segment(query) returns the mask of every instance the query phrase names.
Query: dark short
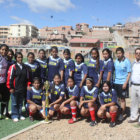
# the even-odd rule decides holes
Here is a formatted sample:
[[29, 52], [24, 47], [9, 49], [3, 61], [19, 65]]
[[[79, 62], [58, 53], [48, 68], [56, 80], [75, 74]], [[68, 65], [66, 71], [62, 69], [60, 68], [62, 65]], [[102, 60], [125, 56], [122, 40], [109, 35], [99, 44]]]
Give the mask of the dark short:
[[[31, 105], [27, 103], [25, 106], [26, 107], [26, 111], [29, 111], [29, 106]], [[41, 109], [36, 112], [38, 113], [42, 113], [43, 109]]]
[[71, 109], [70, 104], [66, 104], [64, 107], [68, 108], [70, 110]]
[[[89, 107], [88, 108], [88, 103], [84, 103], [83, 106], [84, 108], [88, 109]], [[97, 103], [96, 103], [94, 103], [95, 107], [96, 105], [98, 109], [99, 107]]]
[[[63, 107], [67, 107], [65, 108], [71, 109], [70, 104], [67, 104]], [[77, 105], [77, 107], [80, 103], [77, 101], [76, 100]]]
[[129, 94], [129, 86], [128, 84], [125, 90], [123, 89], [122, 88], [123, 84], [114, 84], [114, 89], [115, 89], [117, 93], [117, 97], [120, 98], [126, 98]]
[[54, 106], [52, 106], [48, 109], [54, 111], [55, 111]]
[[88, 103], [84, 103], [83, 106], [83, 107], [87, 109], [88, 107]]
[[7, 86], [6, 88], [6, 83], [2, 83], [1, 85], [0, 83], [0, 101], [3, 102], [8, 102], [10, 98], [10, 91], [9, 93]]

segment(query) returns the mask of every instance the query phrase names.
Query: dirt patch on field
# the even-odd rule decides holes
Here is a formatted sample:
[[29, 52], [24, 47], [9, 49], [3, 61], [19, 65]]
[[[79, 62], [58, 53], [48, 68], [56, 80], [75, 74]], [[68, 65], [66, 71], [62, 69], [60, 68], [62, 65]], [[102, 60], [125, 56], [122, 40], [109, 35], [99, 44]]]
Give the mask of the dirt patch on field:
[[[123, 123], [120, 124], [113, 128], [110, 128], [108, 123], [98, 123], [98, 125], [93, 127], [89, 126], [89, 123], [85, 122], [85, 120], [82, 120], [74, 124], [68, 124], [68, 119], [63, 119], [59, 121], [54, 121], [50, 124], [42, 124], [39, 126], [29, 130], [10, 139], [11, 140], [140, 140], [140, 126], [137, 125], [137, 123], [131, 124], [127, 123], [127, 122], [129, 118], [126, 118]], [[127, 99], [127, 106], [130, 106], [130, 99]]]

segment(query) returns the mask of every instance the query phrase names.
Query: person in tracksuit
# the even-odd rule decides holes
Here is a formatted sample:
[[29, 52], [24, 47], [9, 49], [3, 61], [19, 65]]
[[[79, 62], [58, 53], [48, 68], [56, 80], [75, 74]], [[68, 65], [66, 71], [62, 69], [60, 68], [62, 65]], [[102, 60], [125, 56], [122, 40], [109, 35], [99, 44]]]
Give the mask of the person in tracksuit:
[[22, 62], [23, 58], [23, 56], [21, 52], [17, 52], [15, 55], [15, 57], [16, 63], [11, 66], [10, 67], [8, 71], [7, 84], [7, 86], [11, 94], [11, 106], [12, 112], [11, 117], [14, 122], [18, 122], [20, 120], [18, 119], [23, 120], [25, 119], [22, 115], [22, 106], [25, 95], [27, 91], [28, 80], [29, 78], [29, 73], [26, 67]]

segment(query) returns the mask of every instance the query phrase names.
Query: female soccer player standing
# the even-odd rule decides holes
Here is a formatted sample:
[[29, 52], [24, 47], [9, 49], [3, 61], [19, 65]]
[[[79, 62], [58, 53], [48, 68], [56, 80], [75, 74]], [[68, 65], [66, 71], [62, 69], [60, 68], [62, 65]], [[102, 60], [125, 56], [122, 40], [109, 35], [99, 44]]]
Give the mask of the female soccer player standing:
[[[46, 53], [44, 49], [40, 49], [38, 53], [39, 57], [39, 58], [35, 60], [40, 64], [40, 77], [42, 81], [41, 81], [43, 85], [44, 83], [47, 79], [47, 62]], [[31, 55], [30, 54], [30, 56], [31, 56]]]
[[103, 82], [106, 81], [110, 81], [113, 85], [113, 79], [114, 69], [114, 65], [113, 60], [111, 55], [111, 51], [107, 48], [105, 48], [105, 50], [104, 48], [102, 52], [104, 60], [103, 63], [103, 76], [102, 80], [103, 78]]
[[[33, 82], [33, 80], [35, 77], [39, 77], [37, 78], [41, 79], [41, 68], [38, 62], [35, 61], [35, 57], [34, 53], [30, 52], [29, 52], [27, 56], [27, 58], [28, 62], [25, 62], [25, 66], [26, 64], [29, 72], [30, 77], [30, 81]], [[46, 72], [46, 69], [45, 70]]]
[[84, 62], [84, 58], [82, 54], [81, 53], [77, 53], [75, 57], [76, 62], [75, 63], [74, 79], [75, 83], [78, 87], [82, 88], [83, 84], [84, 85], [87, 75], [87, 67], [85, 63]]
[[71, 76], [72, 78], [74, 71], [75, 65], [73, 60], [71, 58], [71, 54], [69, 49], [65, 49], [63, 53], [64, 57], [64, 61], [63, 59], [64, 65], [64, 79], [66, 87], [67, 85], [67, 81], [69, 76]]
[[88, 76], [92, 78], [94, 83], [97, 87], [100, 87], [101, 82], [103, 73], [103, 61], [101, 61], [99, 56], [99, 52], [97, 48], [92, 48], [90, 52], [91, 56], [91, 59], [89, 60], [88, 69]]
[[64, 66], [63, 61], [58, 55], [58, 48], [54, 46], [54, 47], [51, 48], [51, 55], [48, 59], [48, 79], [51, 83], [52, 82], [55, 74], [60, 74], [61, 78], [61, 81], [65, 80], [63, 79], [64, 77]]

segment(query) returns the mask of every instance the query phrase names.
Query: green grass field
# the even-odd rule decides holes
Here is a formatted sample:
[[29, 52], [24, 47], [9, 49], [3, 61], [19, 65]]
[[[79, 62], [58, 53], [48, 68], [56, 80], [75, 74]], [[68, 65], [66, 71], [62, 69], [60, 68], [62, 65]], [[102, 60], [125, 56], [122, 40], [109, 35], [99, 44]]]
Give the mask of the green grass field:
[[30, 121], [28, 117], [23, 121], [20, 121], [16, 123], [14, 123], [11, 119], [7, 120], [3, 119], [4, 120], [0, 120], [0, 139], [14, 133], [19, 131], [25, 128], [38, 122], [40, 121], [36, 120], [33, 122]]

